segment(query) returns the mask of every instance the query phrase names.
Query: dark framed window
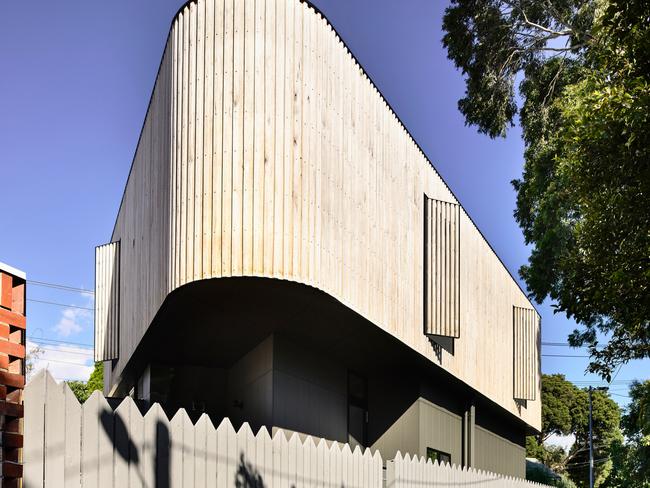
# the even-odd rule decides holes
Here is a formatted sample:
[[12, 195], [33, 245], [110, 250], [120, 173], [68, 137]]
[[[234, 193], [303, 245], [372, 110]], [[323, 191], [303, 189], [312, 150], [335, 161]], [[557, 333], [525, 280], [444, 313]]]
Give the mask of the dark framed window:
[[427, 448], [426, 455], [428, 460], [429, 458], [433, 462], [446, 463], [451, 464], [451, 455], [442, 451], [428, 447]]

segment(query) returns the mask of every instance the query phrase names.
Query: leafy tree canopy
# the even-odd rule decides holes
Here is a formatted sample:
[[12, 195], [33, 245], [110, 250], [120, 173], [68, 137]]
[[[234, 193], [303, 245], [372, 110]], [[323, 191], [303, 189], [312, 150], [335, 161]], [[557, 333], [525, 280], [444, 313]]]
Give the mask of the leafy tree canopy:
[[80, 403], [84, 403], [95, 390], [103, 391], [103, 362], [96, 362], [93, 370], [88, 381], [87, 382], [77, 381], [66, 381]]
[[643, 382], [632, 382], [629, 393], [630, 402], [622, 419], [621, 424], [626, 441], [615, 444], [612, 454], [613, 464], [612, 481], [611, 486], [623, 488], [630, 486], [641, 488], [650, 488], [650, 379]]
[[[517, 193], [516, 218], [532, 251], [528, 264], [519, 270], [533, 298], [539, 302], [550, 296], [557, 308], [582, 325], [568, 337], [573, 346], [588, 346], [591, 357], [589, 370], [609, 379], [614, 367], [631, 359], [650, 357], [650, 169], [650, 2], [641, 0], [452, 0], [444, 15], [444, 42], [448, 55], [465, 76], [466, 92], [458, 107], [467, 122], [491, 137], [504, 136], [518, 114], [525, 144], [523, 178], [512, 182]], [[608, 338], [605, 345], [599, 343], [599, 336]]]
[[[560, 374], [542, 375], [542, 430], [540, 439], [529, 438], [526, 443], [527, 455], [538, 459], [552, 469], [560, 473], [565, 473], [579, 486], [584, 486], [588, 479], [588, 462], [589, 406], [588, 391], [577, 387]], [[597, 479], [606, 480], [613, 466], [609, 459], [612, 446], [622, 440], [619, 429], [620, 413], [618, 405], [604, 391], [592, 391], [592, 417], [594, 450], [596, 459], [603, 460], [596, 465]], [[576, 441], [567, 453], [559, 447], [542, 444], [553, 434], [575, 436]]]

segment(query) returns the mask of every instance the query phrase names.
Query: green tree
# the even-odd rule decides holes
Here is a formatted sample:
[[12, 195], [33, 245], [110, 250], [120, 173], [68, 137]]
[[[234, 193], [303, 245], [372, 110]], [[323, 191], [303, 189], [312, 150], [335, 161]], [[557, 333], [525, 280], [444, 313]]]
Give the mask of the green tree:
[[580, 390], [572, 383], [566, 380], [564, 375], [560, 374], [553, 374], [551, 375], [542, 375], [542, 442], [547, 440], [553, 434], [566, 436], [572, 434], [576, 429], [576, 411], [580, 411], [578, 404], [580, 400]]
[[[540, 302], [550, 296], [558, 310], [574, 318], [582, 326], [568, 337], [573, 346], [588, 346], [591, 357], [589, 369], [609, 379], [614, 367], [631, 359], [650, 357], [650, 211], [650, 96], [650, 1], [637, 0], [454, 0], [445, 12], [443, 42], [450, 58], [465, 75], [466, 93], [458, 105], [467, 122], [491, 137], [504, 136], [518, 114], [525, 144], [523, 177], [513, 182], [518, 197], [515, 216], [532, 251], [527, 265], [519, 270], [534, 299]], [[606, 346], [598, 343], [605, 336]], [[515, 83], [520, 79], [518, 95]]]
[[646, 488], [650, 487], [650, 379], [643, 382], [633, 382], [630, 387], [630, 402], [622, 419], [621, 424], [626, 440], [615, 444], [612, 454], [613, 465], [611, 486], [623, 488], [630, 487]]
[[[548, 467], [559, 473], [565, 473], [579, 486], [586, 486], [588, 479], [588, 448], [589, 434], [588, 412], [589, 406], [588, 391], [577, 387], [560, 374], [542, 375], [542, 431], [539, 439], [529, 438], [526, 443], [527, 455], [537, 458]], [[620, 412], [618, 406], [605, 392], [595, 390], [592, 394], [593, 408], [592, 414], [594, 453], [595, 459], [600, 460], [596, 464], [596, 480], [602, 483], [608, 478], [612, 465], [609, 459], [612, 446], [621, 440], [619, 427], [620, 421]], [[575, 436], [575, 442], [568, 453], [558, 446], [548, 446], [544, 444], [552, 434]]]
[[84, 403], [88, 399], [89, 395], [86, 382], [74, 380], [72, 381], [66, 381], [67, 384], [75, 395], [77, 399], [80, 403]]
[[104, 386], [103, 375], [103, 362], [95, 362], [94, 368], [92, 372], [86, 385], [89, 395], [96, 390], [103, 391]]
[[538, 465], [529, 465], [527, 462], [526, 471], [526, 480], [541, 483], [545, 485], [561, 488], [576, 488], [576, 485], [564, 475], [558, 475], [551, 472], [546, 468], [541, 467]]
[[[593, 434], [595, 486], [603, 486], [608, 481], [612, 468], [611, 454], [613, 445], [621, 441], [622, 437], [619, 429], [620, 421], [620, 410], [618, 406], [605, 391], [592, 391], [592, 400], [593, 410], [592, 414]], [[576, 441], [569, 452], [564, 467], [570, 478], [580, 487], [588, 487], [589, 473], [589, 452], [588, 391], [580, 390], [573, 412], [574, 420], [574, 434]]]
[[89, 398], [93, 391], [97, 390], [102, 391], [103, 389], [103, 362], [95, 362], [94, 368], [87, 382], [79, 381], [66, 381], [80, 403], [84, 403]]

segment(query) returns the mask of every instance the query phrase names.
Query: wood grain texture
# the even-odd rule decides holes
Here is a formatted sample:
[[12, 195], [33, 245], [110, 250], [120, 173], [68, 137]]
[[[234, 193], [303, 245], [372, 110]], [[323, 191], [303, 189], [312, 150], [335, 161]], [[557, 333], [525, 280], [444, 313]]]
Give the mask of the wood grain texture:
[[[512, 306], [532, 308], [528, 300], [473, 223], [404, 127], [324, 17], [299, 0], [199, 0], [184, 7], [174, 19], [112, 238], [122, 241], [120, 305], [120, 357], [115, 369], [116, 380], [168, 293], [196, 279], [242, 276], [261, 276], [293, 281], [320, 288], [531, 425], [540, 428], [540, 403], [532, 400], [523, 408], [513, 399], [513, 363]], [[455, 343], [455, 353], [436, 354], [421, 328], [424, 308], [424, 195], [455, 207], [459, 243], [446, 239], [434, 253], [449, 247], [459, 258], [444, 264], [457, 275], [457, 291], [451, 281], [445, 285], [445, 300], [460, 296], [461, 312], [446, 319], [463, 331]], [[455, 308], [445, 301], [445, 308], [450, 314]], [[539, 330], [539, 318], [535, 315], [533, 327]]]

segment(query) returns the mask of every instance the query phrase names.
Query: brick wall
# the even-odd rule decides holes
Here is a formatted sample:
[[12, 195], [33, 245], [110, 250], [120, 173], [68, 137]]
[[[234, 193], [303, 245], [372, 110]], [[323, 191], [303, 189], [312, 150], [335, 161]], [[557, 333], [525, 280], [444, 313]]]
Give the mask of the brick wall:
[[26, 281], [24, 273], [0, 263], [0, 455], [2, 487], [18, 487], [22, 476], [22, 466], [23, 428], [22, 423], [23, 413], [22, 394], [25, 382], [26, 331], [25, 304]]

